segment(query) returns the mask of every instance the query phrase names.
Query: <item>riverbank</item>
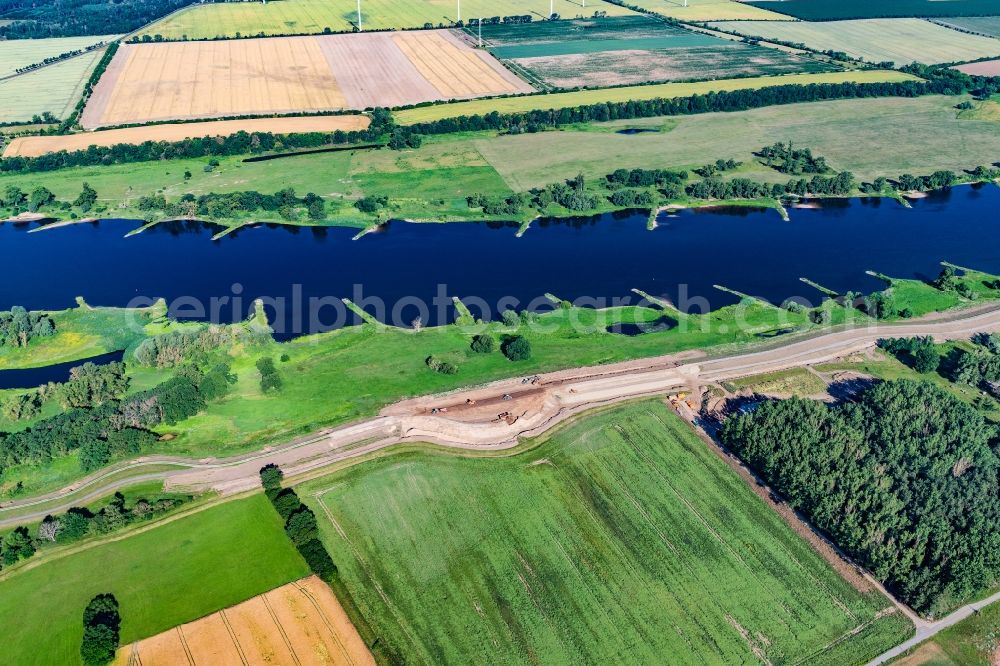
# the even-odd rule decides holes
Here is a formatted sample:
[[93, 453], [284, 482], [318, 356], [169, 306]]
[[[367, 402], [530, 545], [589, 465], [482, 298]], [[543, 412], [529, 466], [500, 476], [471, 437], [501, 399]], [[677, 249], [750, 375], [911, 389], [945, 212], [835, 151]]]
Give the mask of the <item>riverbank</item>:
[[[957, 118], [956, 98], [931, 96], [913, 99], [855, 99], [670, 118], [649, 118], [586, 124], [533, 134], [499, 135], [495, 132], [475, 132], [427, 137], [421, 148], [404, 150], [356, 150], [289, 157], [277, 161], [248, 163], [238, 156], [71, 168], [49, 173], [0, 174], [0, 191], [12, 185], [27, 194], [43, 186], [67, 207], [43, 206], [38, 213], [54, 218], [129, 218], [152, 222], [178, 217], [151, 204], [148, 198], [162, 196], [168, 205], [186, 197], [251, 191], [269, 195], [292, 187], [299, 198], [312, 191], [323, 200], [322, 214], [312, 219], [304, 204], [280, 210], [195, 215], [229, 227], [257, 222], [362, 228], [391, 219], [454, 221], [482, 220], [527, 222], [537, 216], [565, 216], [600, 213], [623, 207], [612, 205], [603, 179], [616, 168], [666, 169], [689, 172], [689, 184], [702, 180], [693, 171], [718, 159], [742, 162], [741, 168], [721, 175], [726, 180], [736, 177], [770, 185], [786, 183], [792, 177], [760, 164], [753, 153], [778, 141], [791, 141], [825, 157], [834, 169], [853, 173], [858, 182], [873, 182], [877, 177], [896, 178], [905, 173], [928, 174], [945, 168], [958, 174], [994, 162], [1000, 151], [1000, 137], [993, 123]], [[501, 199], [582, 176], [588, 193], [598, 198], [598, 205], [572, 210], [554, 204], [542, 211], [527, 206], [518, 212], [490, 215], [468, 206], [468, 197], [479, 195]], [[890, 139], [899, 123], [926, 128], [920, 141], [902, 148]], [[96, 200], [87, 211], [72, 205], [86, 182], [96, 193]], [[654, 205], [698, 203], [681, 196], [666, 198]], [[616, 133], [623, 128], [658, 129], [629, 135]], [[367, 213], [355, 204], [366, 198], [376, 204]]]

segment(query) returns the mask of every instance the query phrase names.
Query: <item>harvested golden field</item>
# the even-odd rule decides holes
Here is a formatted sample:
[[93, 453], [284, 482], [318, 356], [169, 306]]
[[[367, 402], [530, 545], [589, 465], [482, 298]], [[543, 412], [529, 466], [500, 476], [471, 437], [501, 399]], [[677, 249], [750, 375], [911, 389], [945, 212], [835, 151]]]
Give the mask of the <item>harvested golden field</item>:
[[184, 139], [211, 136], [229, 136], [240, 131], [251, 132], [268, 132], [276, 134], [305, 133], [311, 132], [358, 131], [366, 129], [371, 120], [365, 115], [343, 115], [339, 116], [308, 116], [302, 117], [268, 118], [155, 125], [57, 136], [27, 136], [13, 139], [4, 148], [3, 157], [35, 157], [52, 152], [85, 150], [91, 146], [107, 147], [119, 144], [130, 144], [137, 145], [147, 141], [179, 141]]
[[404, 34], [382, 33], [314, 36], [206, 42], [123, 44], [93, 94], [80, 121], [86, 129], [169, 120], [356, 109], [531, 91], [530, 87], [505, 70], [491, 55], [473, 49], [449, 31], [424, 31]]
[[317, 577], [313, 576], [276, 589], [232, 607], [119, 649], [114, 665], [139, 664], [146, 666], [175, 666], [179, 664], [265, 664], [334, 665], [344, 664], [374, 666], [374, 659], [329, 587]]

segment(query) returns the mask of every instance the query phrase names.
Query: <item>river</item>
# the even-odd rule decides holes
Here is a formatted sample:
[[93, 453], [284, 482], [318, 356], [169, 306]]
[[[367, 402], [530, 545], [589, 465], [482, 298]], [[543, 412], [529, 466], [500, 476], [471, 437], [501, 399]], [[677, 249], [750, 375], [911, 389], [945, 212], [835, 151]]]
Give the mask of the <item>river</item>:
[[406, 326], [419, 315], [426, 326], [453, 319], [450, 296], [468, 298], [476, 314], [508, 307], [545, 309], [545, 292], [586, 305], [610, 305], [613, 299], [637, 299], [633, 287], [667, 298], [688, 310], [714, 309], [733, 303], [736, 297], [713, 288], [717, 284], [778, 303], [792, 296], [817, 304], [823, 296], [798, 280], [805, 276], [833, 290], [872, 292], [883, 284], [864, 274], [868, 269], [899, 277], [933, 278], [942, 260], [1000, 274], [999, 231], [1000, 187], [959, 187], [916, 200], [910, 210], [891, 200], [857, 199], [825, 202], [819, 209], [792, 209], [787, 223], [775, 211], [744, 208], [693, 210], [661, 215], [656, 230], [647, 230], [645, 213], [616, 214], [584, 219], [538, 221], [519, 239], [514, 225], [482, 223], [422, 224], [395, 222], [353, 241], [354, 229], [256, 225], [211, 242], [219, 227], [200, 223], [161, 224], [127, 239], [124, 234], [138, 226], [136, 221], [110, 220], [30, 233], [33, 224], [0, 224], [0, 259], [9, 276], [0, 286], [0, 308], [59, 309], [72, 306], [77, 295], [92, 305], [126, 306], [166, 298], [175, 316], [223, 321], [245, 318], [255, 297], [264, 297], [280, 339], [354, 322], [338, 299], [351, 298], [384, 321]]

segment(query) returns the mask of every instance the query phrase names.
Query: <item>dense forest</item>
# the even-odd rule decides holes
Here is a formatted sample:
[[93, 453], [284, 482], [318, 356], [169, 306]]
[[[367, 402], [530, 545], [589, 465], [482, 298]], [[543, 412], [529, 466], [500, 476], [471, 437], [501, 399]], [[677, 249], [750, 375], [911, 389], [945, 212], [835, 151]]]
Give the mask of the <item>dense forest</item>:
[[3, 0], [0, 3], [0, 19], [12, 22], [0, 27], [0, 38], [11, 39], [27, 39], [91, 35], [104, 35], [128, 33], [189, 4], [194, 4], [192, 0]]
[[762, 475], [779, 493], [900, 597], [921, 612], [935, 617], [1000, 581], [1000, 460], [996, 451], [997, 428], [972, 407], [930, 383], [906, 381], [881, 382], [863, 393], [856, 402], [831, 407], [819, 402], [801, 399], [766, 402], [748, 413], [727, 420], [721, 431], [722, 442]]

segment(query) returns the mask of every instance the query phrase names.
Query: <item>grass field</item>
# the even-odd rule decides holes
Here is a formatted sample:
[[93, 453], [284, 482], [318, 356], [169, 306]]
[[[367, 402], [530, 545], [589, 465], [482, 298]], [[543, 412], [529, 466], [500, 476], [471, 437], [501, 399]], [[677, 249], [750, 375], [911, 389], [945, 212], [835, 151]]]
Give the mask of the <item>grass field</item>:
[[789, 84], [860, 82], [858, 83], [913, 80], [912, 76], [898, 72], [876, 70], [872, 71], [833, 72], [813, 74], [795, 74], [685, 83], [672, 83], [536, 95], [432, 105], [400, 111], [395, 114], [397, 121], [405, 125], [467, 115], [485, 114], [495, 110], [501, 113], [512, 113], [611, 102], [680, 97], [724, 91], [752, 89]]
[[0, 41], [0, 77], [4, 77], [15, 73], [18, 68], [40, 63], [47, 58], [59, 56], [64, 53], [83, 49], [102, 42], [106, 43], [117, 38], [117, 34], [108, 36], [91, 36], [60, 38], [24, 40], [14, 40]]
[[997, 663], [1000, 658], [1000, 604], [995, 603], [973, 616], [941, 632], [927, 642], [923, 643], [907, 655], [892, 663], [896, 666], [990, 666]]
[[[959, 117], [963, 119], [974, 120], [1000, 121], [1000, 95], [994, 95], [988, 99], [973, 101], [973, 109], [964, 109], [959, 112]], [[1000, 61], [998, 61], [998, 71], [1000, 71]]]
[[729, 391], [748, 391], [765, 395], [806, 397], [820, 395], [825, 391], [826, 385], [824, 381], [805, 368], [794, 369], [763, 375], [759, 375], [728, 381], [724, 384]]
[[[307, 34], [320, 33], [327, 27], [334, 32], [351, 31], [357, 22], [356, 3], [352, 0], [283, 0], [266, 4], [248, 3], [220, 3], [195, 6], [151, 26], [145, 31], [151, 35], [159, 34], [170, 39], [202, 39], [226, 36]], [[450, 0], [365, 0], [362, 4], [362, 25], [364, 29], [420, 28], [429, 23], [435, 26], [450, 26], [457, 20], [457, 3]], [[545, 19], [549, 9], [549, 0], [465, 0], [462, 4], [463, 18], [515, 15], [531, 15], [537, 20]], [[630, 10], [610, 3], [595, 0], [585, 9], [578, 0], [555, 0], [555, 11], [563, 17], [589, 16], [598, 10], [614, 15], [634, 14]]]
[[435, 663], [523, 663], [543, 655], [546, 663], [694, 664], [755, 663], [759, 657], [774, 663], [858, 664], [911, 633], [907, 621], [895, 614], [878, 618], [889, 602], [876, 593], [859, 594], [744, 484], [680, 419], [660, 403], [642, 403], [582, 418], [524, 454], [498, 459], [473, 459], [437, 454], [410, 453], [390, 456], [308, 484], [299, 489], [327, 519], [322, 533], [364, 618], [408, 661]]
[[82, 547], [77, 551], [47, 560], [29, 560], [30, 568], [0, 575], [0, 622], [5, 628], [4, 661], [14, 664], [78, 664], [83, 608], [95, 594], [113, 593], [119, 601], [122, 615], [121, 640], [126, 644], [214, 612], [308, 574], [308, 570], [282, 530], [281, 521], [262, 494], [251, 498], [218, 505], [115, 541]]
[[829, 71], [835, 67], [799, 55], [723, 39], [669, 25], [646, 16], [634, 16], [582, 21], [545, 22], [522, 26], [489, 26], [482, 30], [483, 39], [493, 55], [511, 64], [513, 69], [531, 82], [550, 88], [596, 87], [658, 81], [694, 79], [723, 79], [729, 77]]
[[[993, 163], [1000, 148], [1000, 125], [991, 121], [958, 119], [952, 97], [926, 97], [917, 99], [850, 100], [767, 108], [747, 112], [712, 114], [670, 119], [665, 131], [632, 136], [620, 135], [611, 131], [591, 132], [585, 137], [574, 130], [480, 140], [475, 144], [488, 162], [493, 165], [512, 189], [519, 190], [582, 172], [590, 178], [607, 174], [609, 164], [626, 167], [695, 167], [716, 159], [735, 159], [750, 165], [744, 175], [761, 181], [786, 182], [788, 177], [754, 164], [753, 152], [765, 145], [791, 140], [825, 156], [835, 168], [849, 170], [861, 179], [870, 180], [878, 176], [895, 177], [904, 173], [930, 173], [937, 169], [962, 170]], [[615, 121], [600, 128], [664, 127], [663, 118], [644, 121]], [[921, 141], [909, 140], [920, 135]]]
[[937, 23], [957, 29], [996, 38], [1000, 38], [1000, 16], [985, 16], [981, 17], [952, 17], [934, 20]]
[[873, 62], [893, 61], [899, 66], [916, 62], [932, 64], [966, 61], [1000, 55], [1000, 40], [964, 33], [920, 19], [872, 19], [864, 20], [817, 23], [787, 21], [747, 22], [719, 22], [712, 25], [725, 30], [770, 39], [802, 44], [820, 51], [842, 51], [851, 56]]
[[872, 2], [868, 0], [749, 0], [747, 4], [809, 21], [823, 21], [864, 18], [981, 16], [998, 13], [995, 0], [951, 0], [944, 2], [937, 0], [887, 0], [880, 2]]
[[423, 31], [403, 33], [376, 33], [357, 35], [330, 35], [246, 40], [122, 45], [93, 92], [80, 122], [86, 128], [167, 120], [357, 109], [379, 106], [390, 107], [437, 100], [470, 98], [490, 95], [530, 92], [531, 88], [511, 74], [485, 52], [475, 50], [448, 31]]
[[685, 21], [696, 21], [700, 22], [734, 20], [782, 20], [784, 16], [764, 8], [754, 6], [750, 4], [733, 0], [690, 0], [686, 3], [682, 0], [629, 0], [628, 4], [635, 5], [662, 15]]
[[0, 122], [29, 121], [33, 116], [49, 112], [58, 118], [63, 119], [70, 113], [82, 94], [83, 88], [90, 74], [103, 53], [103, 49], [99, 49], [78, 57], [0, 82]]

